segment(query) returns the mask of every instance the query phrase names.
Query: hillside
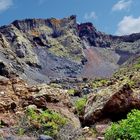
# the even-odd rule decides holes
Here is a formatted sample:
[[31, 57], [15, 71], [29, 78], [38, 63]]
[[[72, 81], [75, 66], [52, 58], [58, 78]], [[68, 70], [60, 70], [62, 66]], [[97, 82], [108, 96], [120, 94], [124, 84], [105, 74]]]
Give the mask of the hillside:
[[[6, 69], [6, 73], [10, 73], [19, 75], [29, 83], [40, 83], [47, 82], [54, 80], [59, 79], [87, 77], [94, 78], [104, 77], [108, 77], [130, 58], [134, 56], [139, 53], [140, 34], [134, 34], [127, 36], [116, 36], [108, 35], [104, 33], [98, 31], [91, 23], [87, 23], [77, 24], [76, 20], [76, 16], [72, 16], [62, 19], [57, 19], [53, 18], [47, 19], [33, 19], [17, 20], [10, 24], [2, 27], [0, 27], [0, 53], [1, 65], [2, 69]], [[3, 72], [1, 75], [5, 75]]]

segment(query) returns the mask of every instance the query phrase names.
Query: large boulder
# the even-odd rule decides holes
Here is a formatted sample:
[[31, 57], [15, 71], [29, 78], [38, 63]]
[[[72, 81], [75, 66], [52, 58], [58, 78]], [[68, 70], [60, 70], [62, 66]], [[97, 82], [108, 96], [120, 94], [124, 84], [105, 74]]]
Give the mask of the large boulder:
[[117, 83], [116, 85], [110, 86], [107, 88], [100, 90], [97, 94], [93, 94], [89, 97], [85, 108], [84, 123], [86, 125], [91, 125], [95, 123], [104, 119], [108, 118], [112, 120], [118, 120], [124, 118], [129, 111], [134, 108], [140, 109], [140, 100], [137, 95], [136, 97], [133, 91], [128, 84], [126, 84], [119, 86]]

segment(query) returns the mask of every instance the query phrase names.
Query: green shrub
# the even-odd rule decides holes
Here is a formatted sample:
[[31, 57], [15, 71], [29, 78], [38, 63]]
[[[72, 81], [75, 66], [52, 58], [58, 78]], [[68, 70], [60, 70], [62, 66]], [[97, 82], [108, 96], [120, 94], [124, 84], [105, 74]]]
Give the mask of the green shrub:
[[28, 109], [27, 111], [27, 115], [28, 119], [30, 122], [30, 126], [37, 129], [42, 130], [41, 134], [42, 133], [43, 133], [47, 135], [54, 136], [52, 137], [56, 136], [60, 128], [67, 123], [67, 119], [65, 118], [61, 115], [60, 114], [53, 111], [47, 110], [40, 112], [42, 113], [38, 113], [33, 109]]
[[3, 140], [3, 138], [4, 137], [0, 136], [0, 140]]
[[23, 136], [25, 134], [25, 130], [23, 128], [19, 128], [18, 130], [18, 134], [19, 136]]
[[108, 79], [98, 79], [94, 80], [91, 84], [92, 88], [96, 88], [104, 86], [109, 82]]
[[77, 89], [70, 89], [66, 92], [71, 96], [81, 96], [81, 91]]
[[56, 83], [52, 83], [48, 86], [55, 88], [62, 88], [62, 86]]
[[136, 64], [135, 63], [134, 68], [139, 69], [140, 69], [140, 64], [138, 64], [140, 63]]
[[135, 85], [136, 83], [134, 81], [130, 80], [129, 79], [128, 83], [130, 87], [136, 86]]
[[87, 97], [82, 98], [78, 99], [75, 103], [75, 107], [79, 115], [81, 115], [83, 113], [85, 105], [87, 101]]
[[68, 92], [69, 95], [74, 95], [75, 93], [75, 89], [69, 89]]
[[120, 121], [118, 123], [114, 123], [111, 125], [112, 126], [108, 128], [105, 134], [105, 140], [140, 140], [140, 111], [138, 110], [132, 110], [132, 112], [131, 112], [127, 115], [127, 119], [124, 119]]

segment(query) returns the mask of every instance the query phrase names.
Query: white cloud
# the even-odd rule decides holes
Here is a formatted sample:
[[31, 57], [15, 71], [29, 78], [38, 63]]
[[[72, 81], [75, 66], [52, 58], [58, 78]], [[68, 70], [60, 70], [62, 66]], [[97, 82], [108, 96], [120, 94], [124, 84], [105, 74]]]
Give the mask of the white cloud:
[[135, 18], [132, 16], [124, 16], [126, 17], [122, 17], [124, 18], [119, 22], [117, 31], [116, 32], [117, 35], [122, 35], [134, 33], [140, 32], [140, 17], [136, 18]]
[[0, 12], [4, 11], [10, 8], [11, 5], [12, 7], [13, 1], [11, 0], [0, 0]]
[[113, 11], [119, 11], [128, 9], [131, 5], [132, 4], [132, 0], [121, 0], [117, 2], [112, 8]]
[[93, 10], [91, 13], [86, 13], [84, 16], [85, 21], [86, 20], [95, 19], [97, 18], [96, 14]]

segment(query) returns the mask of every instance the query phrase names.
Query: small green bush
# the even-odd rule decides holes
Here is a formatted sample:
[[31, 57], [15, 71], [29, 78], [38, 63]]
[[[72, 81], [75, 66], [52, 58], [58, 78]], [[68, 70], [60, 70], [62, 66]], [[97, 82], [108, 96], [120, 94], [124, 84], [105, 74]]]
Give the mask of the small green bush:
[[140, 140], [140, 110], [132, 110], [132, 112], [131, 112], [127, 115], [127, 119], [124, 119], [120, 121], [118, 123], [114, 123], [111, 125], [112, 126], [108, 128], [105, 134], [105, 140]]
[[71, 96], [79, 96], [80, 98], [81, 94], [81, 91], [77, 89], [70, 89], [66, 92]]
[[23, 136], [25, 134], [25, 130], [23, 128], [19, 128], [18, 130], [18, 134], [19, 136]]
[[140, 59], [139, 59], [135, 62], [138, 62], [134, 64], [134, 68], [139, 69], [140, 69]]
[[27, 111], [27, 115], [28, 119], [30, 122], [30, 126], [37, 129], [42, 130], [43, 133], [47, 135], [54, 136], [52, 137], [56, 136], [60, 128], [67, 123], [67, 119], [65, 118], [61, 115], [60, 114], [53, 111], [47, 110], [43, 111], [40, 113], [37, 112], [33, 109], [28, 109]]
[[75, 93], [75, 89], [69, 89], [68, 92], [69, 95], [74, 95]]
[[91, 84], [92, 88], [96, 88], [104, 86], [109, 82], [108, 79], [98, 79], [94, 80]]
[[3, 138], [4, 137], [0, 136], [0, 140], [3, 140]]
[[85, 105], [87, 101], [87, 97], [82, 98], [78, 99], [75, 103], [75, 107], [79, 115], [81, 115], [83, 113]]
[[140, 64], [138, 64], [140, 63], [136, 64], [135, 63], [134, 68], [139, 69], [140, 69]]
[[128, 83], [130, 87], [131, 87], [135, 86], [135, 82], [131, 80], [129, 80]]

